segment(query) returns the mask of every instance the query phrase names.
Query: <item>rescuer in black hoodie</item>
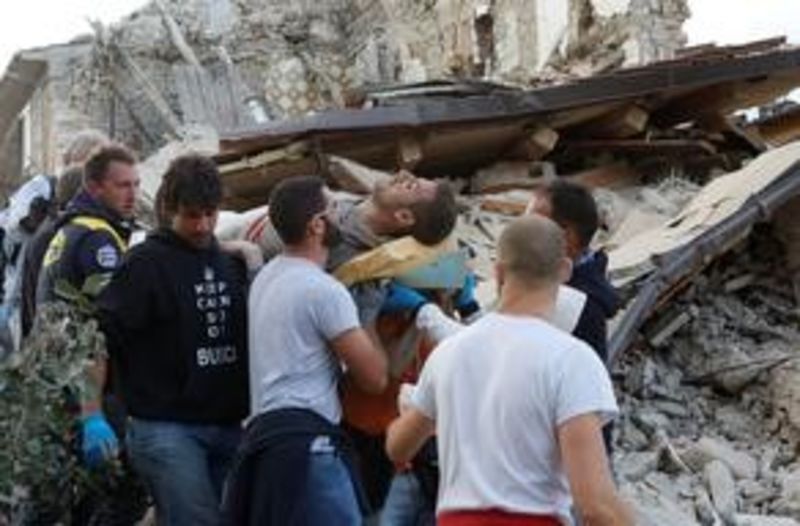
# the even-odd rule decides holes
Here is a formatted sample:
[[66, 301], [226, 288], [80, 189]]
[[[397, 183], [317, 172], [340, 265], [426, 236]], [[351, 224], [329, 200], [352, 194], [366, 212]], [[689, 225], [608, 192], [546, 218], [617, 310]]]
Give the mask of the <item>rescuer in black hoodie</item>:
[[201, 156], [185, 156], [174, 160], [164, 177], [157, 205], [166, 224], [131, 250], [99, 299], [102, 324], [124, 403], [131, 417], [128, 430], [127, 443], [134, 468], [143, 476], [155, 499], [159, 525], [219, 525], [219, 506], [224, 478], [241, 437], [240, 423], [247, 414], [249, 401], [248, 391], [245, 272], [239, 262], [220, 251], [213, 234], [222, 195], [221, 182], [214, 162]]

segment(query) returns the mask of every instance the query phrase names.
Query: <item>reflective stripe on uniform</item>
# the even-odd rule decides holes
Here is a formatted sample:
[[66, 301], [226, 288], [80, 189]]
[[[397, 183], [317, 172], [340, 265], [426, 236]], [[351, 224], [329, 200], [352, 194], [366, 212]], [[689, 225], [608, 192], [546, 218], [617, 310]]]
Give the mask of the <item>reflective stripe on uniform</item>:
[[[67, 223], [84, 227], [91, 231], [96, 231], [101, 230], [106, 232], [111, 235], [120, 251], [125, 252], [127, 248], [127, 243], [109, 223], [104, 219], [88, 216], [76, 216]], [[61, 258], [66, 244], [66, 235], [62, 227], [58, 231], [49, 244], [43, 260], [43, 267], [45, 268], [50, 266]]]

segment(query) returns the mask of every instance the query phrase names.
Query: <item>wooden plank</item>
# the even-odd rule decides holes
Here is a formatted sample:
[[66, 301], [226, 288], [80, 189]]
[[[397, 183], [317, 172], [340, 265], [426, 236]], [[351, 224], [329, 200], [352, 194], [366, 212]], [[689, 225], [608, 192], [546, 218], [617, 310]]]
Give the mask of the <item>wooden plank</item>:
[[602, 151], [632, 154], [677, 154], [688, 155], [695, 154], [712, 155], [716, 153], [716, 148], [707, 141], [699, 139], [662, 139], [653, 141], [642, 139], [600, 139], [598, 140], [585, 140], [571, 141], [565, 148], [570, 152], [579, 152]]
[[649, 119], [649, 113], [644, 109], [636, 105], [629, 105], [596, 118], [569, 131], [570, 137], [603, 138], [626, 138], [638, 135], [644, 131]]
[[508, 156], [513, 159], [522, 159], [532, 161], [540, 160], [554, 149], [559, 139], [559, 133], [551, 128], [544, 126], [536, 126], [529, 134], [513, 146]]

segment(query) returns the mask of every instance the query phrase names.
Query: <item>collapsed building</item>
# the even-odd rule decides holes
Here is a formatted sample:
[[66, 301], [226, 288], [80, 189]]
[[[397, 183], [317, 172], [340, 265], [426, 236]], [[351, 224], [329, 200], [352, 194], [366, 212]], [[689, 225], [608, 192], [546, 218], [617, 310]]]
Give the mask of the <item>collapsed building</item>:
[[[94, 26], [94, 34], [63, 45], [18, 53], [0, 83], [3, 144], [0, 161], [7, 185], [33, 171], [57, 172], [63, 146], [77, 129], [98, 127], [143, 153], [143, 189], [152, 196], [167, 162], [182, 151], [197, 150], [214, 155], [222, 171], [229, 209], [244, 211], [264, 204], [277, 181], [315, 171], [341, 191], [366, 193], [372, 172], [405, 168], [427, 177], [448, 177], [461, 191], [462, 211], [456, 237], [471, 250], [483, 298], [491, 298], [494, 245], [502, 226], [524, 211], [535, 185], [560, 176], [592, 187], [601, 206], [605, 226], [595, 242], [609, 251], [611, 278], [627, 302], [611, 328], [612, 369], [622, 406], [614, 465], [623, 490], [637, 505], [642, 525], [800, 524], [800, 465], [795, 459], [800, 427], [797, 307], [800, 294], [800, 229], [796, 217], [800, 179], [800, 111], [781, 97], [800, 86], [800, 49], [779, 38], [726, 47], [707, 45], [686, 48], [681, 26], [689, 14], [684, 0], [471, 0], [467, 1], [355, 0], [284, 2], [241, 0], [156, 0], [113, 27]], [[756, 119], [743, 117], [740, 110], [768, 106]]]
[[587, 75], [614, 67], [671, 57], [686, 41], [680, 27], [689, 14], [684, 0], [517, 0], [487, 1], [346, 0], [285, 2], [269, 0], [156, 0], [112, 27], [93, 26], [94, 33], [65, 44], [18, 52], [0, 84], [4, 107], [0, 166], [5, 177], [18, 181], [24, 171], [57, 172], [58, 154], [76, 131], [89, 126], [104, 130], [147, 156], [173, 139], [197, 137], [269, 121], [302, 116], [323, 109], [360, 106], [370, 88], [397, 83], [423, 82], [445, 78], [480, 79], [523, 86], [573, 75]]

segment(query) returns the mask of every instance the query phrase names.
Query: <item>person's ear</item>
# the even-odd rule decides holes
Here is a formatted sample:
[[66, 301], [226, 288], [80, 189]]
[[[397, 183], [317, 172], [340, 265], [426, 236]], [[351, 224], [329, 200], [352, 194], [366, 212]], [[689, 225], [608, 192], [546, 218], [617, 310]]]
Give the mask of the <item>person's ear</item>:
[[323, 219], [321, 214], [316, 214], [309, 222], [307, 228], [308, 234], [313, 237], [323, 237], [325, 230], [325, 223]]
[[494, 272], [495, 280], [497, 284], [497, 292], [498, 296], [501, 289], [505, 281], [506, 275], [506, 271], [505, 267], [502, 262], [498, 260], [494, 265]]
[[408, 208], [399, 208], [393, 212], [393, 216], [396, 223], [401, 227], [406, 228], [410, 228], [415, 224], [416, 220], [414, 213]]
[[564, 229], [565, 237], [565, 245], [567, 256], [573, 259], [577, 258], [582, 253], [582, 244], [578, 234], [574, 228], [569, 227]]
[[565, 257], [561, 259], [559, 264], [558, 275], [560, 283], [565, 283], [569, 281], [571, 277], [573, 268], [573, 264], [570, 258]]

